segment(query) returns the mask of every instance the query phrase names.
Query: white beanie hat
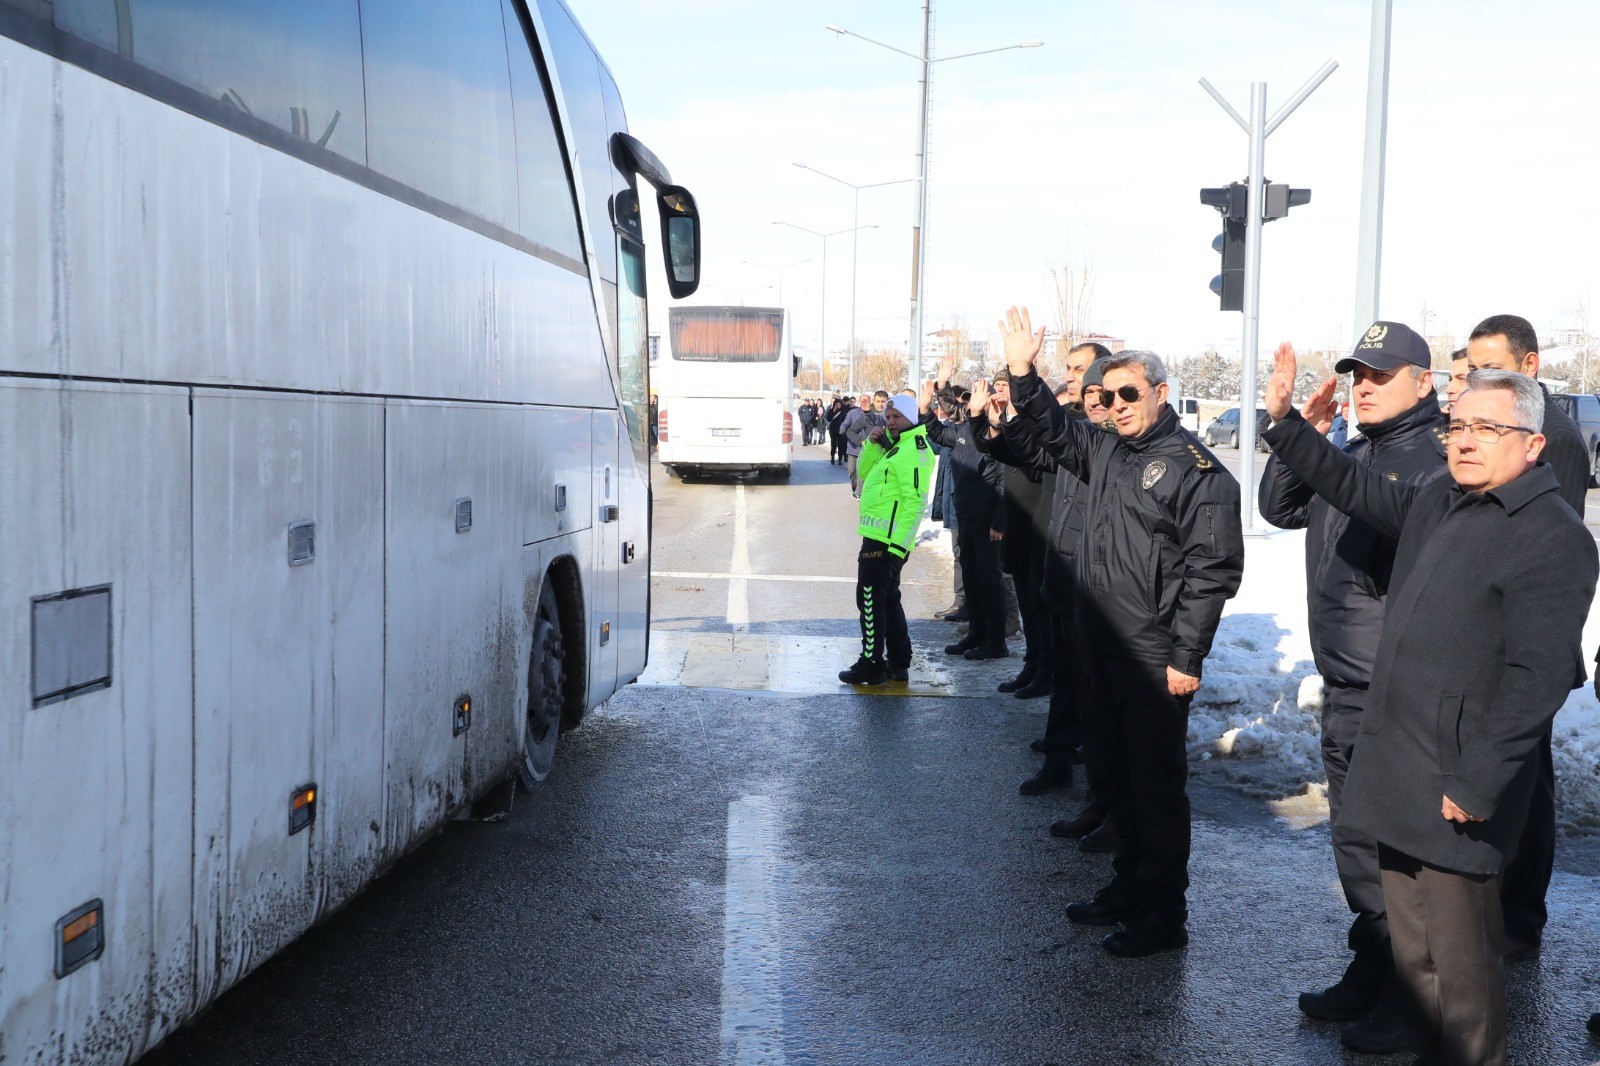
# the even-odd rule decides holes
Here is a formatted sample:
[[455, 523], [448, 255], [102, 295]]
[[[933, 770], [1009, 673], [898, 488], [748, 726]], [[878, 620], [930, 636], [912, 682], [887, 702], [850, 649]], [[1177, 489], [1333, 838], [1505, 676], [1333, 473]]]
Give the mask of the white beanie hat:
[[919, 422], [919, 410], [917, 401], [912, 397], [901, 394], [894, 397], [890, 405], [900, 413], [910, 422], [914, 425]]

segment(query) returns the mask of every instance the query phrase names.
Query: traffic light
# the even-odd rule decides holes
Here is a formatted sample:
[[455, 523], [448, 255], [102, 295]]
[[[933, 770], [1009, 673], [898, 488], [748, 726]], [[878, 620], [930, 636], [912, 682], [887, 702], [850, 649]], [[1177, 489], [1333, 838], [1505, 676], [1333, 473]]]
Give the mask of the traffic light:
[[[1223, 187], [1201, 188], [1200, 193], [1201, 204], [1217, 209], [1223, 217], [1224, 231], [1213, 240], [1212, 247], [1221, 257], [1221, 273], [1211, 280], [1210, 289], [1218, 295], [1220, 310], [1243, 311], [1246, 233], [1248, 228], [1248, 186], [1242, 182], [1235, 182]], [[1287, 185], [1265, 183], [1261, 221], [1266, 222], [1287, 216], [1290, 208], [1310, 203], [1311, 190], [1291, 188]]]

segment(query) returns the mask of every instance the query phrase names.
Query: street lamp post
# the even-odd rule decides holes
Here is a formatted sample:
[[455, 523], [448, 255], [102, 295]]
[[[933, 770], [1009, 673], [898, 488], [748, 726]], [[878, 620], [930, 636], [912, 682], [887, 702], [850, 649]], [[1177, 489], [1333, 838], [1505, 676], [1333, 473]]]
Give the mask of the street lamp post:
[[[853, 190], [853, 208], [852, 223], [859, 231], [859, 195], [862, 190], [920, 181], [917, 177], [864, 184], [856, 184], [819, 170], [804, 163], [796, 162], [795, 166], [845, 186]], [[857, 349], [856, 316], [857, 290], [858, 233], [852, 235], [852, 254], [849, 359], [851, 388], [854, 389], [854, 371]], [[909, 380], [914, 384], [918, 379], [913, 376]]]
[[927, 169], [931, 72], [933, 64], [1015, 49], [1041, 47], [1044, 41], [1030, 41], [949, 56], [933, 57], [932, 49], [933, 0], [922, 0], [923, 25], [921, 54], [913, 53], [832, 24], [824, 28], [841, 36], [851, 36], [908, 57], [918, 62], [921, 69], [919, 84], [919, 125], [917, 164], [919, 186], [913, 231], [912, 287], [910, 317], [909, 368], [912, 382], [921, 379], [921, 360], [924, 280], [926, 263], [928, 182]]
[[[792, 228], [811, 235], [820, 239], [822, 248], [821, 263], [819, 346], [819, 392], [821, 390], [827, 356], [826, 347], [826, 284], [827, 242], [830, 238], [847, 233], [853, 233], [862, 228], [878, 228], [876, 224], [857, 226], [828, 233], [818, 231], [783, 220], [776, 220], [771, 224]], [[852, 359], [850, 389], [854, 391], [854, 364]]]

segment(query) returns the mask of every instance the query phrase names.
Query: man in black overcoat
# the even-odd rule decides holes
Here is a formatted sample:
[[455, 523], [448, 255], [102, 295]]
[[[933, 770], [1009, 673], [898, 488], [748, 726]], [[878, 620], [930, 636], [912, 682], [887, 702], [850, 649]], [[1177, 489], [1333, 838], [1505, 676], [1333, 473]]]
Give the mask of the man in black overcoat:
[[[1600, 571], [1595, 542], [1560, 494], [1556, 475], [1541, 461], [1544, 396], [1531, 378], [1503, 371], [1476, 371], [1454, 406], [1447, 431], [1449, 476], [1422, 483], [1388, 478], [1335, 449], [1292, 405], [1296, 361], [1291, 345], [1281, 345], [1264, 403], [1273, 423], [1264, 438], [1280, 460], [1324, 500], [1398, 541], [1385, 609], [1384, 628], [1343, 799], [1342, 823], [1377, 840], [1393, 956], [1417, 1051], [1427, 1063], [1504, 1064], [1506, 1047], [1501, 874], [1516, 851], [1538, 773], [1540, 740], [1584, 668], [1580, 637]], [[1311, 419], [1324, 417], [1332, 383], [1319, 390]]]

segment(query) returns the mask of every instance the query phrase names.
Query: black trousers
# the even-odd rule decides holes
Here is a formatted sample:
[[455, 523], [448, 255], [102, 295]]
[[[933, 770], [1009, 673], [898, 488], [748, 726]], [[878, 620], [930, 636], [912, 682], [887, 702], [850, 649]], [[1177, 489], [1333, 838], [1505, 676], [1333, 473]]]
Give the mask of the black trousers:
[[864, 538], [858, 558], [858, 578], [856, 596], [862, 639], [862, 658], [895, 666], [908, 666], [911, 660], [912, 649], [900, 591], [900, 582], [904, 559], [893, 554], [883, 542]]
[[846, 441], [841, 433], [829, 430], [830, 444], [830, 462], [843, 461], [846, 454]]
[[1343, 892], [1354, 918], [1347, 937], [1348, 946], [1357, 953], [1376, 953], [1386, 957], [1389, 952], [1389, 936], [1376, 840], [1340, 824], [1342, 796], [1367, 697], [1367, 690], [1334, 685], [1324, 680], [1322, 720], [1322, 754], [1328, 785], [1329, 820], [1335, 863]]
[[1088, 750], [1100, 773], [1090, 775], [1091, 784], [1117, 828], [1120, 842], [1112, 862], [1115, 876], [1110, 890], [1133, 901], [1143, 917], [1159, 921], [1185, 921], [1190, 847], [1190, 806], [1186, 792], [1187, 766], [1186, 735], [1191, 697], [1173, 697], [1167, 689], [1166, 666], [1107, 658], [1103, 652], [1088, 662], [1091, 681], [1086, 719]]
[[1018, 612], [1025, 644], [1024, 661], [1035, 665], [1036, 669], [1048, 669], [1053, 641], [1052, 625], [1050, 615], [1043, 603], [1040, 593], [1041, 573], [1030, 565], [1021, 573], [1013, 572], [1013, 576]]
[[1397, 977], [1406, 1018], [1412, 1032], [1413, 1048], [1429, 1066], [1503, 1066], [1506, 1062], [1506, 991], [1501, 945], [1503, 934], [1499, 876], [1458, 873], [1433, 867], [1385, 845], [1378, 846]]
[[1088, 697], [1086, 678], [1081, 664], [1070, 614], [1065, 616], [1047, 611], [1046, 615], [1052, 634], [1050, 657], [1042, 665], [1051, 671], [1052, 689], [1044, 741], [1048, 754], [1068, 757], [1073, 750], [1084, 743], [1080, 715]]
[[1540, 941], [1548, 918], [1546, 896], [1552, 875], [1555, 850], [1555, 779], [1551, 746], [1553, 733], [1548, 728], [1541, 741], [1539, 751], [1539, 769], [1516, 855], [1504, 870], [1500, 889], [1506, 935], [1511, 939], [1536, 944]]
[[997, 544], [989, 538], [990, 529], [987, 521], [969, 521], [963, 514], [958, 524], [959, 556], [970, 626], [969, 633], [973, 639], [985, 643], [1004, 642], [1007, 601]]

